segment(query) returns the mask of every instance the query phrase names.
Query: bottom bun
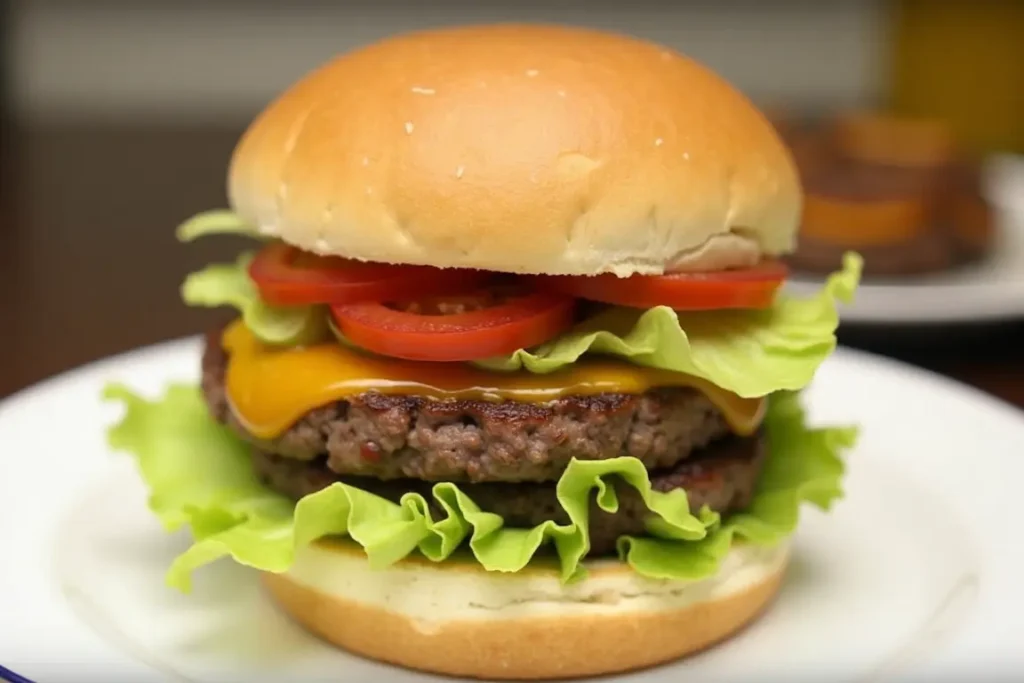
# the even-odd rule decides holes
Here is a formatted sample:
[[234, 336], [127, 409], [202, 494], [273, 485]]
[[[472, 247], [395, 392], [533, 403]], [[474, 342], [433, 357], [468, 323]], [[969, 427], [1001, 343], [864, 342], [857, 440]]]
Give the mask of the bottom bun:
[[769, 548], [736, 544], [716, 576], [698, 581], [650, 580], [638, 575], [621, 562], [607, 560], [587, 563], [588, 578], [567, 586], [561, 585], [555, 565], [532, 566], [513, 574], [486, 571], [472, 561], [453, 559], [438, 564], [412, 556], [386, 569], [371, 570], [361, 549], [348, 542], [319, 542], [300, 550], [293, 566], [286, 574], [263, 574], [265, 583], [276, 602], [299, 624], [341, 648], [369, 658], [427, 672], [488, 679], [554, 679], [598, 675], [643, 668], [681, 658], [730, 636], [760, 614], [778, 591], [789, 560], [786, 545]]

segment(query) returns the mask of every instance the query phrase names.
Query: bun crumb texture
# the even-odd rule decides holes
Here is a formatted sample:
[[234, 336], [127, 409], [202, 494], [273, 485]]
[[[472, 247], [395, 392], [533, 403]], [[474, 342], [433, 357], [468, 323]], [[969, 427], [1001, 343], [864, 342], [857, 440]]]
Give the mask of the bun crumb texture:
[[361, 548], [347, 541], [331, 541], [299, 549], [294, 566], [285, 574], [263, 574], [267, 591], [285, 613], [316, 636], [357, 655], [412, 669], [463, 677], [514, 680], [553, 680], [631, 671], [677, 660], [729, 638], [764, 612], [780, 588], [789, 560], [788, 546], [763, 547], [737, 543], [715, 576], [697, 581], [647, 580], [618, 560], [591, 560], [585, 580], [565, 586], [560, 581], [557, 567], [530, 567], [512, 574], [486, 571], [473, 561], [449, 559], [438, 564], [414, 555], [384, 569], [370, 569]]
[[484, 269], [519, 273], [632, 275], [745, 266], [792, 249], [800, 216], [800, 186], [789, 154], [767, 119], [738, 91], [697, 62], [657, 44], [611, 33], [553, 26], [495, 25], [427, 31], [397, 36], [340, 56], [299, 80], [256, 118], [236, 147], [229, 173], [229, 195], [234, 210], [265, 233], [309, 251], [370, 261]]

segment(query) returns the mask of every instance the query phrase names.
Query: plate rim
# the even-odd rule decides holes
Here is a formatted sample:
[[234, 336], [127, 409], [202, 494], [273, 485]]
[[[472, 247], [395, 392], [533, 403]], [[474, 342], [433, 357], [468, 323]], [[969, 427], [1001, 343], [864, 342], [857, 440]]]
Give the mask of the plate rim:
[[[1024, 280], [1008, 289], [1005, 283], [971, 282], [963, 283], [927, 283], [887, 284], [861, 283], [851, 303], [838, 305], [840, 318], [844, 324], [882, 324], [903, 327], [914, 325], [975, 324], [997, 322], [1010, 322], [1024, 318]], [[788, 291], [801, 295], [812, 294], [823, 286], [824, 279], [801, 273], [793, 275], [787, 284]], [[865, 296], [878, 299], [899, 297], [900, 302], [881, 309], [869, 309], [862, 303]], [[937, 310], [934, 303], [922, 304], [922, 298], [928, 302], [947, 301], [951, 298], [960, 299], [960, 305]]]
[[[1024, 274], [1024, 196], [1024, 154], [997, 152], [986, 156], [983, 165], [983, 191], [993, 211], [997, 233], [989, 251], [982, 259], [964, 267], [981, 270], [965, 282], [927, 282], [933, 278], [939, 278], [960, 268], [912, 276], [901, 282], [897, 279], [883, 283], [861, 282], [853, 302], [840, 307], [841, 320], [852, 325], [888, 324], [903, 327], [912, 325], [979, 324], [1024, 320], [1024, 278], [1009, 283], [985, 280], [984, 271], [992, 267], [991, 258], [1009, 253], [1015, 265], [1020, 265]], [[820, 289], [826, 276], [794, 270], [787, 285], [794, 285], [793, 290], [802, 293]], [[897, 299], [898, 304], [872, 308], [861, 303], [864, 297]], [[959, 299], [957, 307], [943, 306], [950, 297]]]

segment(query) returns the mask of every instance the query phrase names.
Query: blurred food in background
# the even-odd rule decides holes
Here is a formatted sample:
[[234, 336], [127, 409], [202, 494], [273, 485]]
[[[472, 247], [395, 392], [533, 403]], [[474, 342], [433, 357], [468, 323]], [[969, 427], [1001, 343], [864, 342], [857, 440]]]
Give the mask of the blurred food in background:
[[773, 111], [775, 123], [790, 146], [805, 184], [805, 207], [799, 247], [789, 262], [795, 270], [816, 275], [834, 270], [844, 250], [857, 249], [865, 256], [865, 276], [898, 281], [906, 277], [950, 271], [991, 256], [998, 237], [994, 211], [988, 200], [984, 168], [991, 153], [1024, 152], [1024, 2], [940, 0], [894, 0], [887, 4], [889, 40], [880, 44], [885, 55], [886, 81], [878, 106], [860, 111], [837, 110], [809, 121], [780, 110]]
[[961, 147], [947, 123], [931, 119], [900, 117], [874, 112], [851, 112], [812, 123], [782, 120], [776, 124], [792, 151], [801, 174], [805, 191], [803, 219], [798, 249], [788, 260], [795, 270], [821, 274], [834, 271], [846, 250], [855, 249], [864, 256], [866, 276], [906, 276], [945, 270], [985, 257], [994, 241], [992, 213], [982, 189], [980, 160]]

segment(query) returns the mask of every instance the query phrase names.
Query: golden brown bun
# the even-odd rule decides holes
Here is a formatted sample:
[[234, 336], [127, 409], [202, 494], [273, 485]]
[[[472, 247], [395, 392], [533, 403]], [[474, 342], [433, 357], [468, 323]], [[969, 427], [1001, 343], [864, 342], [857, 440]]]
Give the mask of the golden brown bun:
[[644, 273], [743, 266], [793, 248], [801, 202], [799, 183], [790, 156], [765, 117], [731, 86], [695, 61], [655, 44], [597, 31], [548, 26], [500, 25], [458, 28], [401, 35], [343, 55], [298, 81], [256, 119], [237, 146], [230, 170], [229, 193], [234, 210], [265, 232], [309, 251], [373, 261], [549, 274]]
[[265, 582], [276, 602], [298, 623], [337, 646], [368, 658], [433, 673], [491, 679], [553, 679], [596, 675], [633, 670], [678, 659], [727, 638], [759, 615], [778, 591], [788, 563], [787, 547], [766, 548], [737, 544], [716, 577], [694, 582], [648, 580], [618, 561], [591, 562], [586, 580], [564, 587], [555, 568], [531, 568], [515, 574], [488, 572], [474, 564], [450, 560], [436, 565], [424, 559], [407, 559], [385, 570], [370, 569], [361, 550], [350, 543], [319, 543], [302, 550], [288, 574], [264, 574]]

